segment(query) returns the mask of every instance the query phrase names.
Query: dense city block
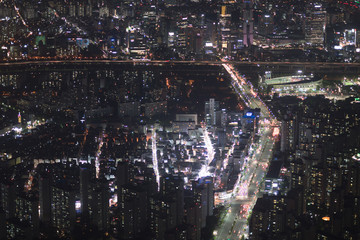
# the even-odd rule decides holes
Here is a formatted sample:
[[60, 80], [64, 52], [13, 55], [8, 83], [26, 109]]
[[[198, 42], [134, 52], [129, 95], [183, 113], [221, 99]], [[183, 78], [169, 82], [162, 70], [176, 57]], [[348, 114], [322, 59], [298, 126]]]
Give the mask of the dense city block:
[[108, 239], [169, 240], [311, 240], [360, 240], [360, 1], [344, 0], [340, 1], [208, 0], [0, 0], [0, 239]]

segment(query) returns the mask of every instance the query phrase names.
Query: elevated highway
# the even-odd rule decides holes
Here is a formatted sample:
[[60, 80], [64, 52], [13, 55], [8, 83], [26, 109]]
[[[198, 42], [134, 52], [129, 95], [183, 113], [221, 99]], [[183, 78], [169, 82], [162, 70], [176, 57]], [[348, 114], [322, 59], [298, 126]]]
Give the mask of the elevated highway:
[[[148, 60], [43, 60], [39, 61], [0, 62], [0, 73], [12, 72], [20, 70], [25, 71], [31, 71], [35, 70], [42, 71], [62, 71], [78, 69], [83, 70], [93, 69], [97, 67], [105, 69], [119, 68], [119, 64], [123, 68], [139, 69], [152, 68], [161, 68], [162, 71], [188, 71], [188, 67], [195, 71], [215, 71], [219, 69], [215, 68], [206, 68], [206, 66], [220, 66], [225, 62], [219, 61], [180, 61], [158, 60], [146, 61]], [[225, 63], [233, 65], [242, 73], [271, 71], [275, 73], [281, 73], [291, 75], [298, 70], [302, 70], [304, 73], [309, 72], [314, 72], [322, 74], [337, 73], [360, 74], [360, 63], [346, 63], [324, 62], [253, 62], [229, 61]]]

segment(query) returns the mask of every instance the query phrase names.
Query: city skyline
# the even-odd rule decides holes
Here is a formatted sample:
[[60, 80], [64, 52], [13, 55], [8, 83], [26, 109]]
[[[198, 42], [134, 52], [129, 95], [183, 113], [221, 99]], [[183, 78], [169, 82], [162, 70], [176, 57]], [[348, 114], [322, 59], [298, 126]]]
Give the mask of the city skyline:
[[217, 0], [84, 0], [68, 1], [0, 0], [0, 239], [63, 239], [222, 240], [341, 239], [352, 240], [360, 238], [360, 35], [360, 2], [350, 0], [339, 1]]

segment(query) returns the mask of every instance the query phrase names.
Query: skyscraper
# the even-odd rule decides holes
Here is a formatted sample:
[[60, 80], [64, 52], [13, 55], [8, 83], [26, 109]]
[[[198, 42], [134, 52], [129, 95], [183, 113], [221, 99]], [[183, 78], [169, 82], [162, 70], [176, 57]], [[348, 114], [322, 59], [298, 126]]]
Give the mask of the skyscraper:
[[253, 9], [253, 4], [252, 0], [244, 0], [243, 5], [243, 42], [244, 46], [248, 47], [252, 45], [253, 41], [253, 30], [254, 26]]
[[305, 40], [306, 40], [308, 44], [313, 45], [320, 46], [320, 47], [324, 46], [325, 31], [326, 19], [326, 11], [320, 3], [309, 2], [307, 8], [306, 16], [305, 29]]
[[215, 98], [210, 98], [208, 102], [207, 100], [205, 103], [205, 111], [206, 123], [209, 125], [216, 125], [216, 111], [218, 111], [219, 107], [219, 102], [214, 99]]

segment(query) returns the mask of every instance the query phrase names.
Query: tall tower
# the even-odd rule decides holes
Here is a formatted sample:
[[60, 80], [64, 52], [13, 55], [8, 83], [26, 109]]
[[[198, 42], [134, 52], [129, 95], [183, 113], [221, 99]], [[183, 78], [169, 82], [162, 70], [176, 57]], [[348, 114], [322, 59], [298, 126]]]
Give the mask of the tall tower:
[[18, 123], [21, 123], [22, 122], [21, 113], [19, 111], [18, 116]]
[[231, 24], [231, 20], [230, 7], [227, 5], [222, 5], [221, 7], [219, 19], [220, 34], [221, 44], [220, 43], [221, 50], [225, 55], [229, 55], [231, 52], [231, 30], [230, 28]]
[[323, 47], [324, 45], [325, 34], [326, 22], [326, 12], [325, 8], [319, 3], [315, 3], [311, 2], [307, 5], [306, 19], [305, 26], [305, 39], [307, 43], [308, 44]]
[[253, 12], [253, 4], [252, 0], [244, 0], [243, 5], [243, 42], [244, 46], [249, 47], [253, 42], [253, 29], [254, 25]]

